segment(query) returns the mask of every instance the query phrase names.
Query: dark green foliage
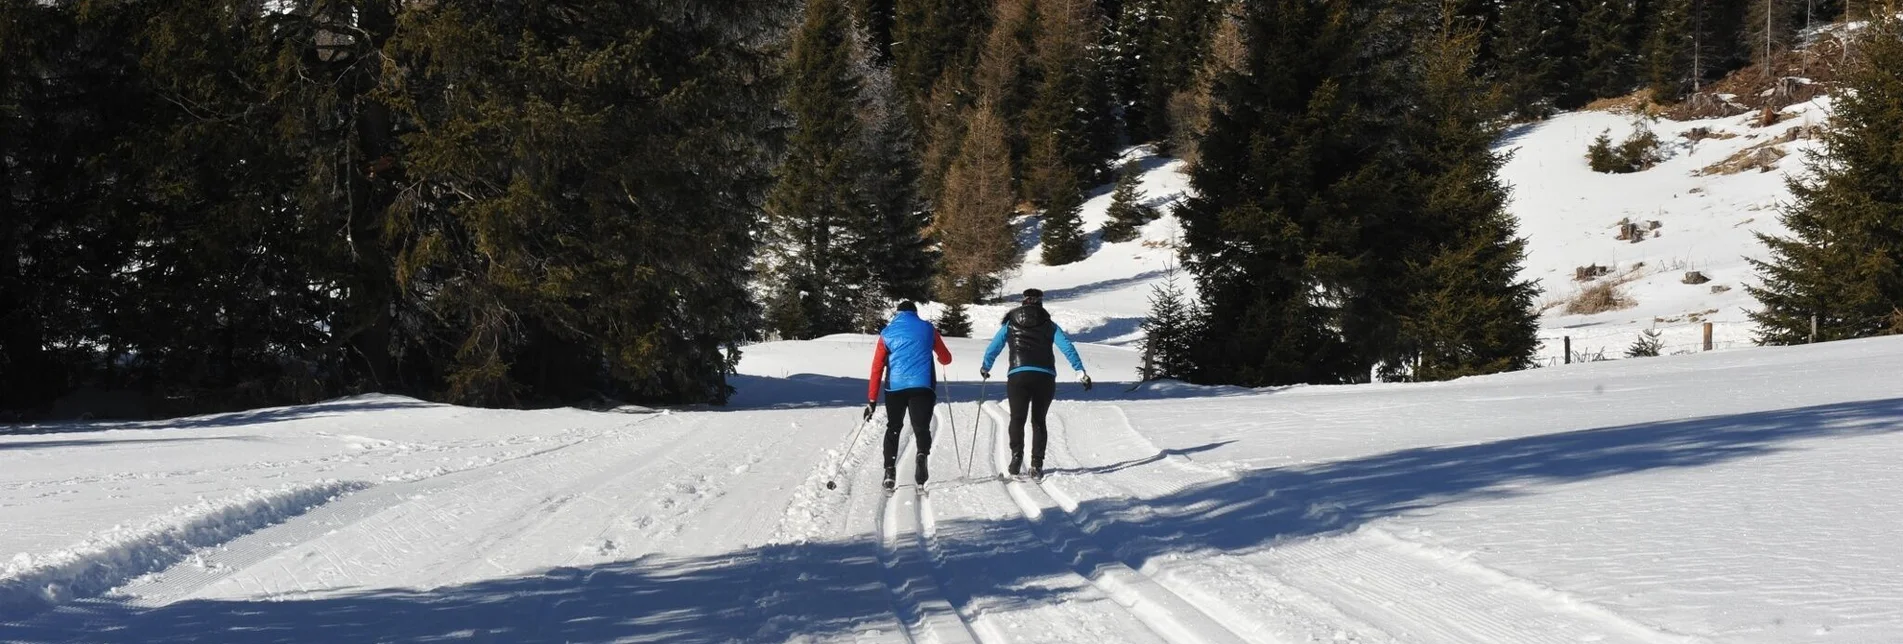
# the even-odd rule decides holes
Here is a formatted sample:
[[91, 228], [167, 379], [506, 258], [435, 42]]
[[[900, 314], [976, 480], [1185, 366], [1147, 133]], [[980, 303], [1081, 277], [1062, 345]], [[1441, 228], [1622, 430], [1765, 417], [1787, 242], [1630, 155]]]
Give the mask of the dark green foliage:
[[969, 338], [972, 333], [972, 323], [968, 313], [968, 306], [963, 303], [953, 303], [948, 305], [935, 323], [935, 325], [941, 334], [946, 337]]
[[1398, 36], [1420, 26], [1397, 22], [1404, 14], [1358, 1], [1275, 0], [1247, 5], [1243, 28], [1249, 46], [1242, 73], [1227, 73], [1215, 80], [1215, 99], [1226, 108], [1214, 111], [1192, 179], [1197, 195], [1177, 211], [1185, 226], [1185, 264], [1196, 279], [1208, 321], [1198, 371], [1205, 380], [1254, 386], [1291, 383], [1350, 382], [1366, 379], [1372, 363], [1357, 355], [1356, 342], [1377, 334], [1349, 328], [1380, 321], [1356, 310], [1369, 302], [1360, 295], [1380, 270], [1369, 262], [1380, 252], [1368, 245], [1386, 225], [1408, 217], [1403, 191], [1393, 188], [1405, 161], [1396, 145], [1413, 74], [1404, 68], [1406, 39]]
[[[890, 41], [894, 78], [899, 94], [905, 102], [915, 131], [929, 131], [927, 102], [936, 87], [952, 72], [954, 76], [967, 73], [976, 65], [981, 45], [991, 27], [992, 0], [895, 0], [895, 14]], [[951, 79], [961, 84], [964, 79]]]
[[1158, 217], [1156, 209], [1144, 203], [1145, 197], [1139, 187], [1142, 171], [1138, 162], [1132, 161], [1124, 165], [1113, 193], [1113, 199], [1107, 213], [1108, 219], [1101, 232], [1103, 241], [1109, 243], [1125, 242], [1135, 239], [1141, 227]]
[[1410, 130], [1420, 148], [1414, 168], [1420, 187], [1409, 191], [1422, 197], [1408, 227], [1412, 243], [1403, 246], [1401, 266], [1393, 278], [1372, 292], [1399, 300], [1395, 339], [1377, 353], [1386, 376], [1397, 379], [1444, 380], [1527, 368], [1538, 345], [1538, 316], [1533, 307], [1539, 289], [1520, 275], [1525, 256], [1525, 241], [1517, 237], [1516, 221], [1506, 210], [1508, 191], [1496, 176], [1505, 159], [1492, 148], [1500, 134], [1498, 93], [1490, 93], [1472, 73], [1479, 51], [1478, 29], [1452, 15], [1443, 15], [1441, 24], [1420, 45], [1424, 69], [1420, 108]]
[[370, 390], [481, 404], [546, 404], [605, 397], [661, 401], [719, 401], [737, 344], [757, 317], [744, 286], [774, 135], [775, 52], [762, 46], [785, 21], [784, 2], [735, 2], [689, 10], [659, 1], [473, 5], [352, 0], [274, 3], [233, 0], [189, 3], [0, 3], [0, 126], [6, 218], [0, 225], [0, 326], [6, 408], [34, 410], [76, 386], [146, 393], [154, 413], [175, 413], [301, 402]]
[[1579, 36], [1584, 46], [1581, 73], [1584, 90], [1594, 97], [1613, 97], [1631, 93], [1638, 85], [1637, 56], [1641, 33], [1638, 9], [1634, 0], [1588, 0], [1586, 10], [1580, 15]]
[[[766, 249], [770, 263], [767, 281], [775, 291], [768, 319], [788, 322], [771, 328], [781, 338], [802, 339], [845, 332], [864, 326], [859, 312], [871, 310], [872, 300], [883, 296], [872, 279], [873, 258], [887, 233], [887, 224], [862, 182], [880, 173], [866, 146], [880, 141], [870, 136], [861, 115], [871, 104], [865, 82], [869, 64], [857, 41], [845, 0], [813, 0], [806, 4], [805, 19], [792, 45], [785, 108], [794, 123], [775, 186], [767, 201]], [[799, 307], [799, 313], [782, 310], [786, 305]], [[902, 203], [894, 206], [909, 210], [912, 204]]]
[[1152, 286], [1149, 315], [1142, 324], [1144, 339], [1142, 343], [1143, 365], [1147, 372], [1138, 375], [1145, 379], [1168, 378], [1189, 381], [1196, 375], [1196, 344], [1202, 333], [1200, 326], [1202, 315], [1191, 299], [1187, 297], [1177, 280], [1177, 271], [1172, 267], [1161, 283]]
[[1284, 1], [1254, 4], [1246, 21], [1251, 46], [1245, 75], [1229, 74], [1217, 81], [1216, 98], [1223, 104], [1200, 146], [1203, 156], [1192, 177], [1198, 195], [1182, 208], [1188, 266], [1198, 281], [1206, 321], [1197, 367], [1202, 380], [1249, 385], [1362, 382], [1377, 368], [1390, 377], [1437, 379], [1525, 367], [1534, 345], [1533, 287], [1516, 276], [1524, 253], [1495, 175], [1501, 160], [1492, 153], [1500, 102], [1470, 76], [1477, 40], [1468, 24], [1451, 12], [1440, 20], [1410, 3]]
[[1032, 69], [1026, 80], [1035, 79], [1030, 102], [1025, 108], [1022, 138], [1026, 146], [1023, 164], [1024, 196], [1041, 205], [1063, 197], [1056, 193], [1097, 182], [1108, 160], [1115, 156], [1119, 133], [1106, 75], [1108, 60], [1098, 42], [1102, 21], [1091, 0], [1040, 0], [1036, 6]]
[[1589, 166], [1593, 171], [1603, 173], [1615, 173], [1624, 172], [1627, 165], [1621, 158], [1618, 151], [1615, 147], [1609, 132], [1601, 132], [1588, 147], [1587, 158]]
[[1758, 342], [1765, 344], [1795, 344], [1808, 341], [1811, 315], [1818, 316], [1818, 339], [1827, 341], [1903, 332], [1903, 223], [1903, 154], [1898, 153], [1898, 142], [1903, 140], [1903, 19], [1880, 20], [1861, 34], [1855, 46], [1861, 57], [1840, 80], [1848, 91], [1836, 96], [1834, 126], [1823, 136], [1823, 151], [1809, 160], [1813, 178], [1792, 180], [1795, 201], [1784, 210], [1780, 219], [1792, 231], [1789, 237], [1760, 236], [1770, 249], [1770, 259], [1755, 263], [1764, 285], [1748, 289], [1765, 307], [1751, 316], [1760, 327]]
[[1044, 264], [1050, 266], [1064, 265], [1082, 260], [1086, 255], [1086, 242], [1081, 223], [1082, 192], [1074, 187], [1056, 192], [1043, 213], [1040, 237], [1042, 248], [1041, 258]]
[[1572, 97], [1568, 87], [1577, 58], [1566, 54], [1567, 34], [1558, 28], [1567, 9], [1554, 0], [1520, 0], [1506, 3], [1496, 30], [1494, 49], [1499, 57], [1493, 67], [1509, 109], [1516, 116], [1523, 119], [1539, 119], [1549, 115], [1556, 100], [1570, 102]]
[[1626, 358], [1654, 357], [1660, 356], [1663, 346], [1660, 333], [1657, 329], [1648, 329], [1641, 332], [1638, 338], [1626, 349], [1624, 354]]
[[1643, 56], [1647, 83], [1653, 94], [1653, 100], [1660, 103], [1675, 101], [1702, 79], [1702, 66], [1710, 56], [1701, 50], [1702, 34], [1698, 31], [1702, 24], [1695, 14], [1705, 3], [1700, 0], [1658, 0], [1655, 5], [1650, 31], [1646, 37]]
[[1601, 132], [1588, 147], [1587, 159], [1592, 170], [1596, 172], [1622, 174], [1639, 172], [1650, 169], [1664, 160], [1661, 151], [1662, 142], [1655, 133], [1643, 123], [1639, 123], [1633, 133], [1617, 145], [1613, 144], [1609, 133]]
[[1123, 0], [1114, 15], [1110, 70], [1127, 133], [1132, 142], [1167, 140], [1171, 133], [1169, 103], [1173, 96], [1190, 87], [1208, 49], [1207, 44], [1226, 3], [1212, 0]]

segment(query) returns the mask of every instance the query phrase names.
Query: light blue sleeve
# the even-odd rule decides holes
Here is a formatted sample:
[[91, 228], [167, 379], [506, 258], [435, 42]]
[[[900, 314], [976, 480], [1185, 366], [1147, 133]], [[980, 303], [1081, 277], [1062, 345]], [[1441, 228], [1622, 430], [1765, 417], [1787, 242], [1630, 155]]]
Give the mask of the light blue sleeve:
[[1085, 369], [1080, 357], [1067, 334], [1053, 323], [1055, 331], [1054, 341], [1057, 347], [1067, 359], [1075, 371], [1082, 373]]
[[981, 369], [986, 372], [990, 371], [997, 357], [1005, 346], [1007, 339], [1008, 327], [1001, 326], [987, 348], [984, 355]]

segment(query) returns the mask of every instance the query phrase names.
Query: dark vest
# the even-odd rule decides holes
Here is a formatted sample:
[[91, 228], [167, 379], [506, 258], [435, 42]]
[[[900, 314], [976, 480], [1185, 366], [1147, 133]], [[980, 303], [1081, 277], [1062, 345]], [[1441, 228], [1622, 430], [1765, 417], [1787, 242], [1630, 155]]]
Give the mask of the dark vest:
[[1040, 306], [1026, 306], [1013, 309], [1004, 317], [1004, 325], [1008, 330], [1008, 338], [1010, 349], [1010, 363], [1013, 370], [1019, 367], [1037, 367], [1055, 372], [1056, 365], [1053, 347], [1056, 328], [1047, 312]]

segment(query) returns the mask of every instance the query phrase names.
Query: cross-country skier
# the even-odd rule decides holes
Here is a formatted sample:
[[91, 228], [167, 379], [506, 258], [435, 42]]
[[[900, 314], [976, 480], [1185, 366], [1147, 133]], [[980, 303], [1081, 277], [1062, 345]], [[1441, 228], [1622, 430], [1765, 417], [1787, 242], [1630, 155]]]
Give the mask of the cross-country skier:
[[1054, 397], [1057, 377], [1053, 345], [1063, 353], [1086, 391], [1091, 390], [1092, 382], [1069, 337], [1050, 317], [1042, 305], [1043, 291], [1028, 288], [1023, 294], [1022, 306], [1012, 310], [1004, 317], [1003, 324], [985, 351], [980, 376], [988, 380], [994, 360], [1005, 346], [1009, 344], [1011, 368], [1007, 375], [1007, 389], [1010, 411], [1009, 435], [1011, 454], [1009, 474], [1020, 475], [1023, 459], [1024, 428], [1028, 410], [1035, 434], [1032, 443], [1029, 476], [1041, 478], [1047, 438], [1046, 415]]
[[872, 362], [864, 420], [869, 423], [875, 412], [880, 388], [884, 382], [887, 410], [887, 420], [883, 456], [884, 471], [883, 486], [889, 492], [895, 485], [895, 470], [901, 431], [905, 417], [909, 414], [918, 447], [915, 482], [921, 486], [928, 481], [927, 463], [932, 444], [931, 421], [936, 400], [934, 354], [940, 364], [950, 365], [952, 357], [936, 327], [918, 316], [916, 304], [904, 300], [897, 307], [898, 312], [882, 332]]

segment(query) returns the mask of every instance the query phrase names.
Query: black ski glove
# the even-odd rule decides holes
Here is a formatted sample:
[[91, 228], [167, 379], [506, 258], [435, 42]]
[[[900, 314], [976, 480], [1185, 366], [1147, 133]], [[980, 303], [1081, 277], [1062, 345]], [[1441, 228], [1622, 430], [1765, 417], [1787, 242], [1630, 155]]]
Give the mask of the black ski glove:
[[863, 413], [862, 422], [869, 422], [872, 418], [874, 416], [877, 404], [877, 401], [869, 401]]
[[1079, 381], [1085, 391], [1090, 391], [1093, 386], [1093, 382], [1087, 373], [1079, 374], [1078, 382]]

